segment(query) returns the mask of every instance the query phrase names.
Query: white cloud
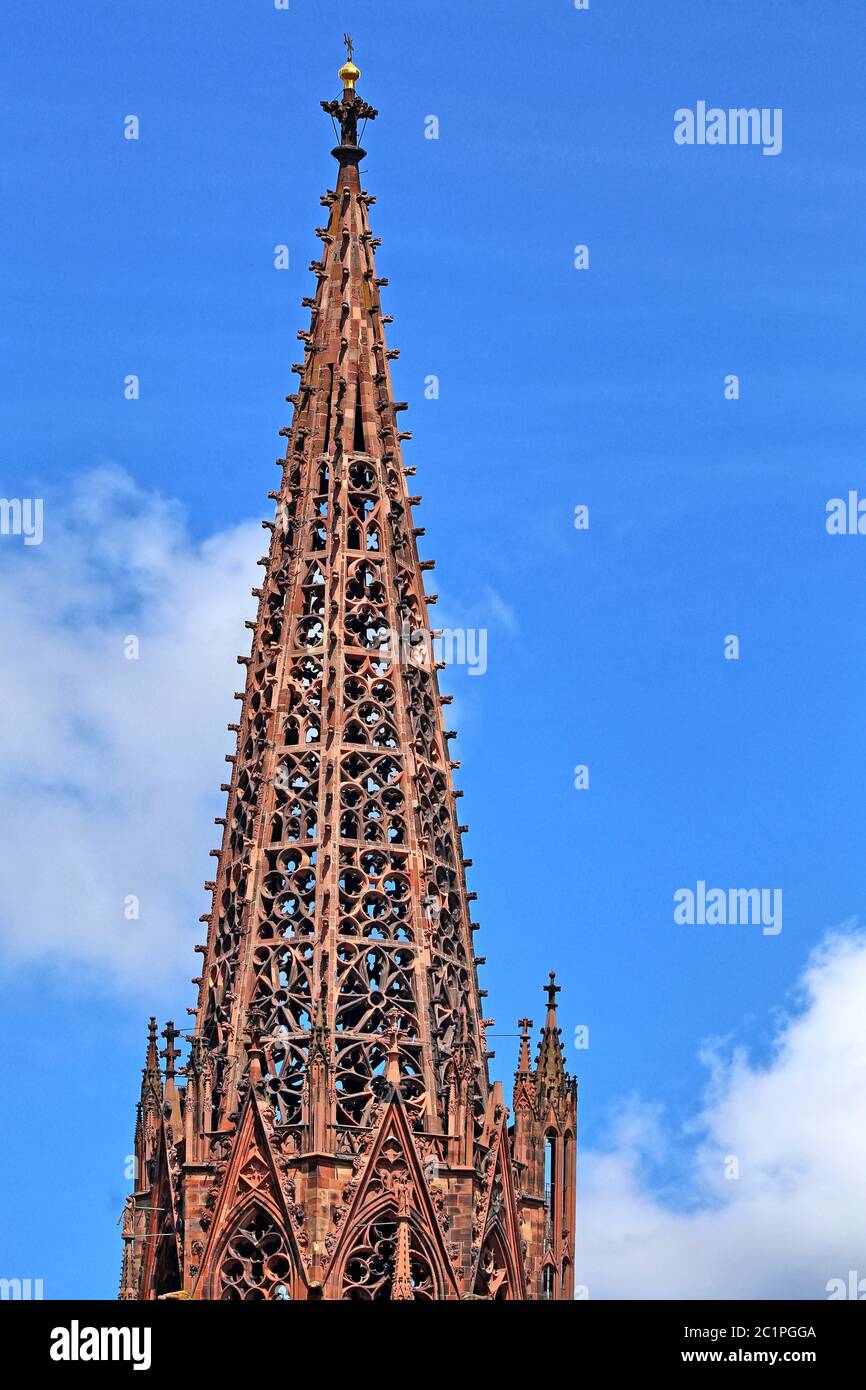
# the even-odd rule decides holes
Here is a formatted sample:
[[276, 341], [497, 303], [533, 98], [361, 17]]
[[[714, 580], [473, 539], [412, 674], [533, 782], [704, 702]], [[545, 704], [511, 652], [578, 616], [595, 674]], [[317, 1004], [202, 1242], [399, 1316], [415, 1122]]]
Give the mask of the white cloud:
[[[101, 468], [80, 479], [66, 499], [46, 499], [44, 544], [25, 548], [5, 540], [0, 571], [0, 642], [6, 736], [0, 743], [0, 772], [7, 790], [0, 862], [3, 886], [0, 926], [7, 961], [51, 957], [59, 966], [84, 965], [137, 990], [194, 970], [193, 944], [205, 929], [196, 919], [210, 904], [202, 885], [215, 866], [207, 850], [220, 842], [211, 818], [225, 806], [218, 788], [229, 772], [223, 758], [234, 740], [224, 727], [238, 708], [231, 695], [245, 677], [234, 657], [250, 648], [243, 622], [255, 610], [249, 594], [264, 534], [252, 522], [195, 543], [176, 504], [138, 488], [120, 469]], [[131, 894], [140, 898], [140, 921], [125, 921], [124, 900]], [[140, 639], [140, 659], [124, 658], [126, 635]]]
[[[661, 1113], [633, 1101], [614, 1125], [607, 1148], [583, 1153], [579, 1183], [578, 1280], [588, 1287], [590, 1298], [825, 1298], [828, 1279], [846, 1279], [853, 1268], [866, 1280], [866, 934], [851, 929], [829, 935], [808, 962], [793, 1009], [779, 1021], [771, 1061], [758, 1066], [740, 1049], [724, 1057], [720, 1045], [703, 1050], [709, 1073], [703, 1108], [686, 1133], [666, 1136]], [[674, 1209], [658, 1197], [651, 1177], [667, 1159], [676, 1163], [678, 1189], [690, 1199]], [[740, 1177], [735, 1181], [725, 1179], [725, 1160], [731, 1154], [739, 1159]], [[687, 1178], [681, 1182], [684, 1142]]]
[[485, 587], [486, 600], [495, 621], [499, 623], [509, 634], [514, 635], [519, 631], [519, 625], [516, 613], [513, 607], [507, 603], [493, 587], [488, 584]]

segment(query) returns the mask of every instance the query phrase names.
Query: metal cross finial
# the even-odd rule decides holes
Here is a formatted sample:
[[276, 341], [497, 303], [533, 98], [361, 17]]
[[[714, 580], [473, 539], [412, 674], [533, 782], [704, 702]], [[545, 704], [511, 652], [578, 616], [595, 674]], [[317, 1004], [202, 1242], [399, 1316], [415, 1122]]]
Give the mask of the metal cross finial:
[[348, 32], [344, 32], [343, 40], [347, 51], [347, 61], [351, 62], [353, 59], [353, 41], [350, 34]]
[[549, 977], [550, 983], [544, 987], [548, 997], [548, 1005], [551, 1009], [556, 1007], [556, 995], [561, 992], [561, 988], [555, 984], [555, 972], [550, 972]]

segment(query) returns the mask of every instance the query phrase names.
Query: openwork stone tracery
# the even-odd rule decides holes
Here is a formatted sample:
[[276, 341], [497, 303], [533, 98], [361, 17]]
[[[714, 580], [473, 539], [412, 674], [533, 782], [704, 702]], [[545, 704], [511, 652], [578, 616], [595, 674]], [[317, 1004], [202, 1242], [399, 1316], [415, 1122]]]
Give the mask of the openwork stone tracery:
[[219, 1298], [230, 1300], [267, 1300], [286, 1301], [292, 1298], [293, 1268], [286, 1237], [272, 1217], [260, 1206], [254, 1206], [240, 1220], [229, 1238], [219, 1270]]
[[[388, 1300], [392, 1298], [398, 1259], [400, 1226], [393, 1212], [386, 1210], [369, 1219], [354, 1235], [351, 1249], [343, 1274], [341, 1297], [347, 1300]], [[408, 1236], [411, 1297], [428, 1302], [436, 1298], [436, 1283], [430, 1260], [420, 1248], [416, 1233], [411, 1228]]]

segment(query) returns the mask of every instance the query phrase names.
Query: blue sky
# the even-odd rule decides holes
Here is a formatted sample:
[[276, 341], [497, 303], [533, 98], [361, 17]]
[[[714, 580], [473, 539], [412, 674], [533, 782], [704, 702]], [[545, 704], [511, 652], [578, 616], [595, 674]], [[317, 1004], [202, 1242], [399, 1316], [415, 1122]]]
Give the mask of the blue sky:
[[[557, 968], [569, 1062], [580, 1078], [583, 1150], [609, 1144], [611, 1118], [641, 1098], [668, 1134], [664, 1163], [646, 1172], [647, 1193], [690, 1206], [688, 1124], [703, 1103], [708, 1037], [748, 1047], [755, 1067], [773, 1062], [781, 1009], [825, 932], [865, 912], [862, 833], [865, 538], [826, 535], [826, 501], [865, 486], [862, 24], [858, 10], [794, 0], [706, 5], [593, 0], [587, 13], [559, 3], [324, 3], [113, 6], [13, 3], [6, 8], [0, 172], [4, 186], [2, 495], [45, 498], [45, 544], [0, 540], [0, 576], [24, 615], [4, 640], [7, 721], [3, 805], [21, 840], [4, 855], [3, 1166], [8, 1166], [0, 1275], [45, 1278], [46, 1295], [112, 1296], [119, 1262], [117, 1231], [148, 1013], [185, 1019], [222, 765], [243, 613], [253, 522], [265, 516], [305, 310], [321, 193], [333, 182], [332, 132], [318, 102], [337, 93], [343, 29], [353, 30], [363, 93], [382, 113], [367, 132], [365, 173], [391, 325], [397, 395], [408, 402], [426, 555], [434, 559], [442, 613], [490, 628], [488, 673], [445, 672], [442, 688], [454, 691], [487, 1000], [503, 1034], [524, 1011], [541, 1022], [543, 979]], [[114, 925], [80, 950], [76, 936], [117, 850], [134, 866], [139, 843], [110, 812], [129, 737], [159, 743], [163, 722], [182, 753], [206, 725], [212, 739], [177, 794], [188, 884], [175, 951], [152, 920]], [[237, 568], [237, 615], [214, 630], [214, 667], [189, 672], [183, 707], [124, 695], [125, 673], [106, 685], [112, 736], [89, 719], [106, 658], [99, 633], [177, 621], [158, 605], [168, 560], [198, 588], [217, 551]], [[784, 890], [784, 931], [674, 926], [673, 892], [697, 882]], [[673, 112], [697, 104], [783, 108], [783, 150], [675, 145]], [[151, 787], [138, 808], [152, 883], [160, 881], [159, 799]], [[76, 764], [31, 770], [70, 720]], [[508, 1081], [516, 1042], [499, 1038], [495, 1068]], [[139, 930], [133, 969], [115, 936]], [[127, 373], [141, 377], [141, 400], [123, 400]], [[588, 1051], [569, 1044], [576, 1024], [590, 1027]], [[274, 270], [274, 245], [289, 245], [290, 269]], [[590, 790], [573, 789], [577, 763], [590, 766]], [[574, 530], [575, 505], [590, 506], [589, 531]], [[128, 113], [142, 122], [138, 142], [122, 139]], [[722, 659], [728, 633], [741, 641], [739, 662]], [[726, 374], [740, 376], [740, 400], [724, 399]], [[589, 245], [590, 269], [574, 269], [575, 245]], [[424, 400], [424, 378], [440, 377], [440, 399]], [[55, 853], [73, 802], [67, 855]], [[440, 118], [439, 140], [423, 138], [428, 115]], [[113, 838], [103, 854], [94, 832], [108, 823]]]

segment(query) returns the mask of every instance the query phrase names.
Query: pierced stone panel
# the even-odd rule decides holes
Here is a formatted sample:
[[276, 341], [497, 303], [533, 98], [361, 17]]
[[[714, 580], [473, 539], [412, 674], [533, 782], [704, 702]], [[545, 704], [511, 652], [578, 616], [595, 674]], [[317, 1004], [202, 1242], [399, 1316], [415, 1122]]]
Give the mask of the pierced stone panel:
[[218, 1271], [218, 1299], [240, 1301], [285, 1301], [291, 1299], [294, 1271], [287, 1238], [267, 1211], [257, 1205], [241, 1220], [229, 1240]]
[[[378, 1034], [361, 1035], [346, 1033], [337, 1036], [335, 1047], [337, 1124], [348, 1126], [356, 1126], [365, 1124], [374, 1105], [385, 1094], [386, 1084], [384, 1079], [387, 1060], [387, 1041], [384, 1030]], [[420, 1119], [425, 1108], [426, 1092], [423, 1076], [422, 1046], [402, 1041], [399, 1046], [400, 1090], [410, 1115]], [[399, 1019], [411, 1024], [414, 1020], [400, 1014]]]
[[287, 695], [287, 715], [282, 725], [282, 743], [289, 747], [314, 745], [320, 743], [322, 728], [322, 662], [314, 656], [310, 655], [298, 659], [291, 669]]
[[418, 1037], [417, 1008], [414, 993], [415, 953], [407, 947], [388, 944], [364, 944], [342, 941], [338, 944], [338, 993], [336, 1017], [336, 1031], [365, 1034], [381, 1033], [396, 1009], [400, 1022], [401, 1032], [410, 1040]]
[[274, 1112], [274, 1123], [278, 1126], [297, 1126], [301, 1121], [302, 1116], [303, 1094], [309, 1038], [307, 1034], [302, 1035], [294, 1034], [285, 1024], [277, 1025], [272, 1035], [262, 1041], [265, 1058], [264, 1081], [269, 1102]]
[[315, 841], [318, 837], [319, 759], [317, 752], [310, 752], [303, 756], [286, 756], [278, 763], [274, 776], [275, 797], [270, 839], [272, 843], [304, 841]]
[[[361, 1227], [344, 1266], [341, 1299], [349, 1301], [386, 1301], [391, 1299], [396, 1260], [398, 1223], [395, 1216], [387, 1211], [372, 1218]], [[432, 1301], [436, 1296], [436, 1284], [433, 1270], [414, 1230], [410, 1227], [409, 1243], [412, 1292], [413, 1298], [422, 1301]]]
[[340, 913], [339, 932], [341, 936], [356, 936], [364, 938], [408, 942], [414, 940], [413, 906], [407, 856], [398, 850], [370, 845], [366, 847], [343, 845], [340, 851], [339, 906]]

